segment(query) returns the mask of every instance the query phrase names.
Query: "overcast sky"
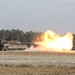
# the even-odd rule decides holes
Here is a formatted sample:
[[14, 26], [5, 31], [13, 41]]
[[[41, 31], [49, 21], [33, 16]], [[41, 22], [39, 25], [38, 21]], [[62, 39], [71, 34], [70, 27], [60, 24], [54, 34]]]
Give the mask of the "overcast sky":
[[0, 30], [3, 29], [19, 29], [25, 31], [23, 32], [30, 31], [40, 31], [45, 32], [47, 30], [52, 30], [57, 33], [59, 34], [63, 34], [67, 32], [70, 32], [75, 33], [75, 0], [0, 0]]

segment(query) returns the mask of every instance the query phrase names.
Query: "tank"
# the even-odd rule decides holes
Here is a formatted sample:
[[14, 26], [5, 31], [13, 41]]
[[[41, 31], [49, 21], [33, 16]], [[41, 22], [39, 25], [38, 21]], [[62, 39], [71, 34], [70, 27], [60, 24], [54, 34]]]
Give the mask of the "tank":
[[23, 44], [20, 44], [22, 43], [16, 40], [9, 40], [11, 41], [7, 40], [0, 40], [0, 51], [23, 51], [28, 48], [28, 46]]

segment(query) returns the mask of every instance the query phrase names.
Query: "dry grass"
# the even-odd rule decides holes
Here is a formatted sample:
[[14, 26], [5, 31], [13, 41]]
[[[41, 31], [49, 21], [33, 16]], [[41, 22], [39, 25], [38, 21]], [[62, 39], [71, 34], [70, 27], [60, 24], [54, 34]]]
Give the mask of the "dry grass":
[[[2, 63], [6, 64], [1, 66], [0, 64], [0, 71], [0, 75], [75, 75], [75, 65], [74, 67], [75, 61], [75, 52], [0, 52], [0, 63]], [[37, 64], [41, 63], [39, 64], [45, 63], [46, 65], [45, 67], [44, 65], [34, 66], [25, 64], [17, 65], [9, 65], [11, 63], [13, 64], [14, 62], [14, 60], [16, 64], [18, 62], [22, 63], [24, 62], [24, 63], [28, 62], [26, 63], [31, 63], [31, 64], [33, 63]], [[63, 63], [67, 63], [70, 64], [68, 63], [72, 64], [69, 66], [60, 66], [61, 63], [62, 65]], [[54, 62], [56, 64], [60, 63], [59, 65], [59, 66], [54, 66], [50, 65], [52, 61], [52, 63]], [[7, 62], [8, 62], [8, 66], [7, 64], [4, 63]], [[49, 65], [46, 64], [49, 63]], [[73, 66], [70, 66], [72, 65], [73, 63]]]
[[75, 67], [58, 67], [54, 66], [44, 67], [35, 67], [29, 66], [31, 67], [27, 66], [29, 67], [21, 66], [23, 67], [19, 66], [21, 67], [11, 66], [13, 67], [7, 66], [8, 67], [4, 66], [1, 66], [0, 69], [0, 75], [75, 75]]

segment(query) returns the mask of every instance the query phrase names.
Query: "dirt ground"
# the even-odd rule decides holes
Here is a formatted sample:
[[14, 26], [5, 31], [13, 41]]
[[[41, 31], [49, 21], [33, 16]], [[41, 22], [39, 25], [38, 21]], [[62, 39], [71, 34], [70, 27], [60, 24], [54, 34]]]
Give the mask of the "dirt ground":
[[26, 66], [1, 66], [0, 69], [0, 75], [75, 75], [75, 67], [64, 67], [66, 66], [62, 67], [52, 66], [46, 67], [42, 66], [44, 67], [40, 67]]
[[[0, 75], [75, 75], [75, 52], [0, 52]], [[15, 64], [21, 64], [19, 65], [14, 65]], [[37, 64], [37, 66], [35, 65], [34, 67], [34, 64]], [[30, 63], [29, 64], [29, 65], [26, 64]], [[65, 65], [64, 65], [62, 64], [67, 64]], [[10, 65], [11, 63], [12, 65]], [[70, 65], [66, 65], [68, 64]], [[39, 64], [41, 65], [38, 65]]]

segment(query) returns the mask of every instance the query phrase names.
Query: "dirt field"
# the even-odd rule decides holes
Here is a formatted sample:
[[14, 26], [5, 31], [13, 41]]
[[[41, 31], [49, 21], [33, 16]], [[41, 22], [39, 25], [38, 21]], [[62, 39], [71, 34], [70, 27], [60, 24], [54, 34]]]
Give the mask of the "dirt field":
[[0, 75], [75, 75], [75, 67], [58, 67], [54, 66], [44, 67], [30, 67], [32, 66], [28, 67], [24, 67], [26, 66], [20, 67], [16, 67], [12, 66], [14, 67], [5, 66], [1, 66], [0, 69]]
[[75, 52], [71, 51], [73, 52], [0, 52], [0, 75], [75, 75]]
[[60, 66], [75, 66], [75, 52], [0, 52], [0, 65], [24, 65], [39, 66], [53, 66], [51, 65], [55, 66], [53, 65]]

